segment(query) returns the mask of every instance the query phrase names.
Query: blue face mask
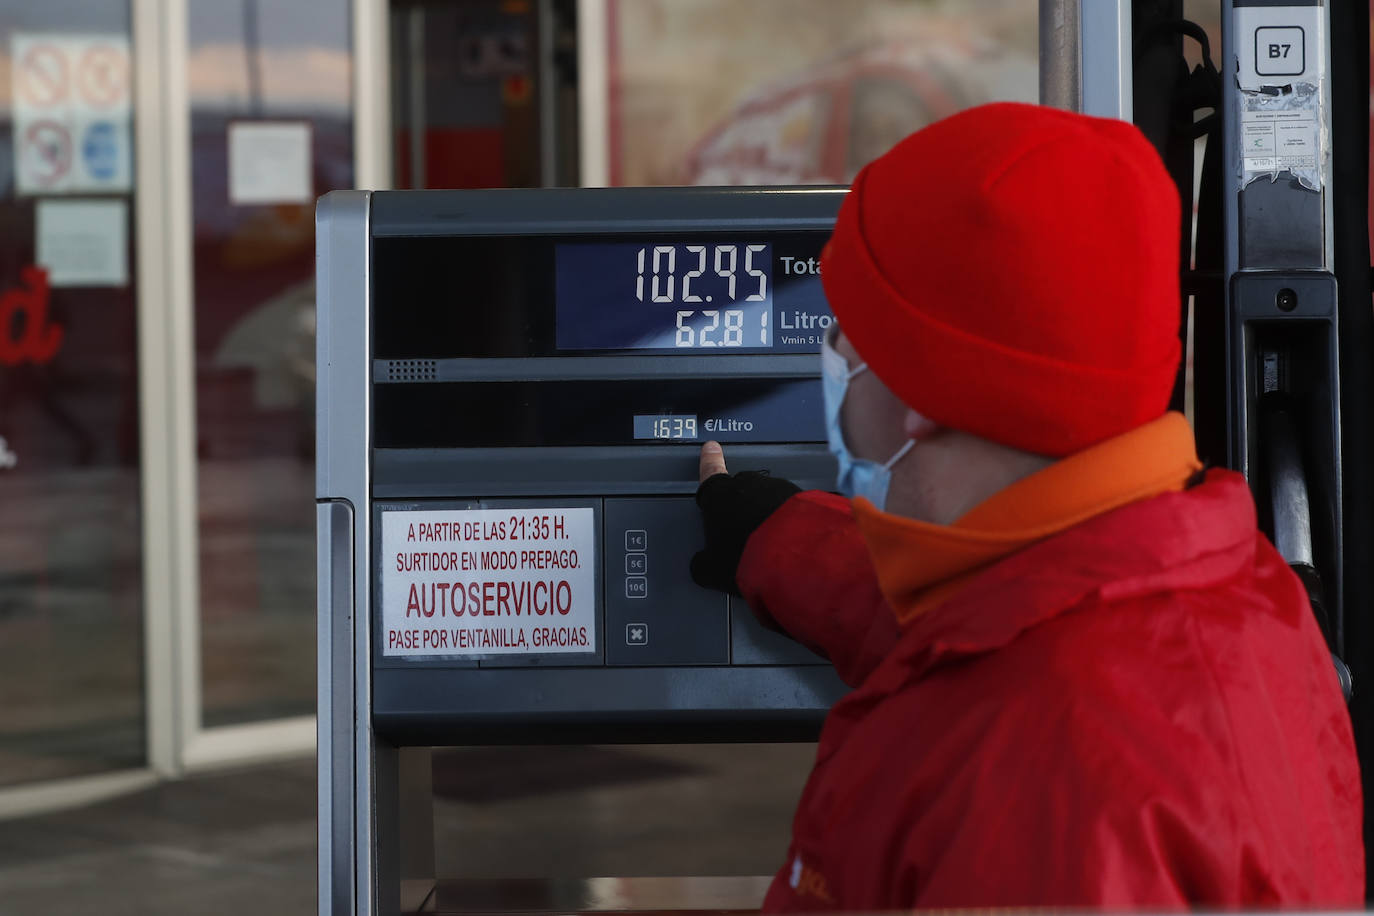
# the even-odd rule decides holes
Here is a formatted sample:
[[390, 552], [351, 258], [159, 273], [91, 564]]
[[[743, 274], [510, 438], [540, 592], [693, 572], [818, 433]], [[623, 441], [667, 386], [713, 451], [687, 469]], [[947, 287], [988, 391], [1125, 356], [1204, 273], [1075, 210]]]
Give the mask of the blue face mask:
[[838, 462], [837, 490], [848, 497], [863, 496], [870, 500], [878, 510], [884, 510], [891, 481], [891, 468], [915, 446], [915, 440], [908, 440], [886, 463], [855, 457], [844, 440], [841, 422], [841, 408], [851, 380], [867, 370], [866, 362], [851, 369], [844, 358], [832, 346], [834, 325], [824, 336], [821, 354], [823, 396], [829, 449]]

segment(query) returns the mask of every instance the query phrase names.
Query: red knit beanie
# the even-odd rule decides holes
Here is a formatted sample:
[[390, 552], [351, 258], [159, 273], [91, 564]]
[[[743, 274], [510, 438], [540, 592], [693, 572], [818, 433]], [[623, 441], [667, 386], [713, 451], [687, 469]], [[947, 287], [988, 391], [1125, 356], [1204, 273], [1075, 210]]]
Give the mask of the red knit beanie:
[[1036, 106], [1000, 102], [959, 113], [913, 134], [858, 174], [821, 262], [825, 292], [842, 329], [876, 375], [911, 408], [937, 424], [1050, 457], [1070, 454], [1156, 418], [1167, 409], [1179, 361], [1179, 197], [1156, 151], [1133, 125]]

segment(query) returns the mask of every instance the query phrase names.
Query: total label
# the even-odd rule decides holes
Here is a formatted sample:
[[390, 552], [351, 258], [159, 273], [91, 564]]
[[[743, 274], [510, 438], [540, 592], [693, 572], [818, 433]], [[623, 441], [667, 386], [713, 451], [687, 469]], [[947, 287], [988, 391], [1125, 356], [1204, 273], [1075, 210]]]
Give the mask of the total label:
[[583, 507], [384, 512], [381, 521], [382, 564], [381, 585], [383, 655], [390, 656], [490, 656], [519, 654], [586, 653], [595, 651], [595, 580], [596, 546], [594, 509]]

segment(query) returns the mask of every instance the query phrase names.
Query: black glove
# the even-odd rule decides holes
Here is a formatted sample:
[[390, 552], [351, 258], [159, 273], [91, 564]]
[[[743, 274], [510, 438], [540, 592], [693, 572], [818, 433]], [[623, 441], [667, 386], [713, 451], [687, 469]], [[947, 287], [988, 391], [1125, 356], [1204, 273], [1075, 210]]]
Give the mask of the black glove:
[[695, 554], [691, 563], [691, 577], [700, 586], [739, 595], [740, 591], [736, 582], [737, 570], [748, 539], [774, 511], [801, 489], [790, 481], [770, 476], [767, 471], [746, 471], [733, 474], [720, 473], [710, 477], [699, 486], [695, 499], [702, 512], [705, 534], [705, 549]]

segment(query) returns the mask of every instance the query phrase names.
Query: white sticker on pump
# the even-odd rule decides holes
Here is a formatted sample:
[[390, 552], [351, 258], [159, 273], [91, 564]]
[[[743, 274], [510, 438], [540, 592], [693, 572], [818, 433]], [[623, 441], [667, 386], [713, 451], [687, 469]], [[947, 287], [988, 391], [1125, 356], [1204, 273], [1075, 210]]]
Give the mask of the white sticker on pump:
[[580, 507], [383, 512], [381, 519], [382, 570], [381, 591], [382, 647], [385, 656], [480, 656], [592, 652], [596, 650], [596, 538], [594, 509]]

